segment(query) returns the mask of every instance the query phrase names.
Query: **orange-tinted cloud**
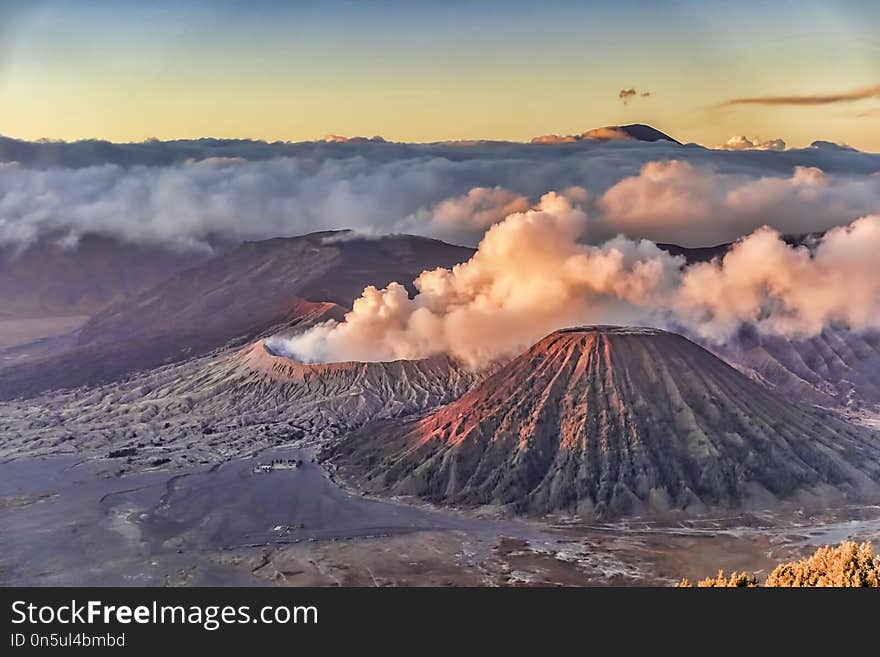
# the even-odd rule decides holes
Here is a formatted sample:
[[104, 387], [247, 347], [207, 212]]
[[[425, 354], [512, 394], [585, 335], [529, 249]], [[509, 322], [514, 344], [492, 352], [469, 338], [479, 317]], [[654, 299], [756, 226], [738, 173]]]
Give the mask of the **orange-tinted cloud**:
[[632, 238], [644, 238], [693, 246], [705, 246], [734, 240], [767, 224], [782, 233], [795, 234], [824, 231], [850, 222], [860, 216], [880, 213], [880, 175], [851, 178], [827, 173], [816, 167], [795, 166], [791, 176], [744, 177], [734, 173], [722, 173], [711, 167], [695, 166], [684, 160], [665, 160], [645, 163], [638, 175], [622, 179], [597, 198], [590, 226], [592, 239], [623, 234]]
[[745, 105], [749, 104], [766, 105], [778, 105], [813, 106], [847, 102], [876, 97], [880, 97], [880, 85], [858, 88], [846, 92], [822, 94], [774, 96], [766, 96], [737, 98], [726, 101], [721, 105]]
[[723, 144], [715, 148], [722, 150], [737, 150], [735, 151], [750, 150], [783, 151], [787, 148], [784, 140], [780, 139], [763, 140], [757, 137], [753, 140], [743, 135], [738, 135], [732, 137]]
[[586, 139], [604, 141], [624, 140], [625, 141], [634, 139], [631, 135], [621, 128], [613, 126], [608, 126], [600, 128], [592, 129], [582, 133], [581, 138]]
[[592, 129], [580, 134], [572, 135], [562, 135], [550, 134], [532, 138], [531, 143], [536, 144], [550, 144], [573, 143], [584, 140], [607, 141], [621, 140], [626, 141], [631, 141], [636, 139], [634, 137], [618, 126], [607, 126], [599, 128]]

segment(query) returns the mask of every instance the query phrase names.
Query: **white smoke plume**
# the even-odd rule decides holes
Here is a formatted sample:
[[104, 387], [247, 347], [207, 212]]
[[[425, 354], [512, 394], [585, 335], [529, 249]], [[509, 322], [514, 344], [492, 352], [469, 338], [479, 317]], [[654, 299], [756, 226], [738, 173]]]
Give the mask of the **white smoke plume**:
[[669, 294], [665, 287], [675, 277], [682, 263], [650, 243], [619, 240], [598, 248], [577, 243], [588, 227], [587, 215], [564, 194], [547, 193], [534, 210], [515, 213], [490, 228], [472, 259], [453, 268], [423, 272], [414, 283], [420, 293], [410, 300], [404, 287], [396, 282], [381, 290], [367, 288], [342, 323], [329, 322], [289, 341], [275, 341], [269, 346], [304, 361], [413, 359], [445, 352], [474, 366], [515, 351], [539, 336], [563, 325], [593, 320], [627, 322], [643, 314], [644, 300], [656, 294]]
[[474, 367], [514, 355], [554, 329], [581, 324], [636, 324], [684, 328], [709, 339], [724, 340], [744, 322], [789, 335], [811, 335], [830, 323], [841, 323], [856, 329], [880, 327], [880, 281], [876, 276], [876, 254], [880, 246], [880, 216], [865, 217], [829, 232], [813, 251], [787, 245], [776, 231], [765, 227], [738, 242], [722, 260], [686, 266], [682, 258], [671, 256], [651, 242], [617, 238], [595, 247], [580, 242], [591, 226], [577, 193], [547, 193], [535, 208], [511, 215], [489, 229], [472, 259], [453, 268], [423, 272], [415, 282], [418, 294], [410, 300], [403, 286], [394, 282], [385, 289], [367, 288], [341, 323], [331, 321], [290, 339], [273, 338], [269, 343], [271, 349], [305, 362], [416, 359], [444, 352]]
[[743, 323], [755, 324], [759, 329], [791, 336], [817, 335], [826, 325], [839, 324], [858, 330], [880, 327], [880, 279], [877, 275], [877, 254], [880, 247], [880, 214], [859, 219], [848, 226], [835, 228], [824, 235], [812, 251], [804, 246], [795, 248], [786, 244], [775, 230], [763, 228], [738, 242], [721, 260], [689, 266], [684, 272], [674, 308], [678, 320], [703, 336], [721, 339], [727, 337]]

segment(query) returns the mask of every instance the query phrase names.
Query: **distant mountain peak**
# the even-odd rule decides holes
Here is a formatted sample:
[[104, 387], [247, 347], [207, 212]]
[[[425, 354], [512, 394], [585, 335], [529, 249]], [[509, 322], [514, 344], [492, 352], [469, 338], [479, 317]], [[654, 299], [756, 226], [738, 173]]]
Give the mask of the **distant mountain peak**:
[[631, 124], [627, 125], [606, 126], [592, 129], [580, 134], [570, 135], [558, 135], [552, 134], [532, 138], [531, 143], [542, 144], [574, 143], [587, 140], [592, 141], [643, 141], [647, 142], [666, 141], [680, 145], [680, 142], [666, 134], [646, 124]]

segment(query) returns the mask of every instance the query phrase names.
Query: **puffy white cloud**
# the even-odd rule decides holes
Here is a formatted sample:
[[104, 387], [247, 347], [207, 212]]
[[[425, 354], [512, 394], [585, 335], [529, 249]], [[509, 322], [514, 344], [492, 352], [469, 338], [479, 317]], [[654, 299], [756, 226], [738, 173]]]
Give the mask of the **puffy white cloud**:
[[552, 145], [552, 144], [575, 143], [581, 139], [581, 135], [566, 135], [548, 134], [535, 137], [531, 139], [531, 143], [536, 144], [547, 144]]
[[638, 175], [625, 178], [608, 189], [596, 202], [597, 213], [593, 237], [609, 236], [620, 233], [630, 236], [691, 246], [710, 245], [732, 241], [766, 224], [786, 234], [799, 234], [821, 231], [847, 223], [862, 215], [880, 212], [880, 175], [851, 177], [830, 175], [817, 168], [796, 166], [791, 176], [755, 176], [721, 173], [709, 166], [695, 166], [683, 160], [666, 160], [646, 163]]
[[500, 187], [475, 187], [463, 195], [446, 199], [428, 209], [421, 209], [413, 215], [407, 218], [395, 227], [401, 232], [418, 233], [457, 243], [472, 243], [476, 237], [480, 236], [492, 225], [499, 222], [510, 214], [527, 210], [531, 205], [528, 198]]
[[543, 144], [547, 145], [576, 143], [584, 140], [604, 142], [607, 141], [637, 141], [634, 137], [621, 128], [616, 126], [607, 126], [589, 130], [581, 134], [569, 135], [565, 135], [549, 134], [536, 137], [531, 140], [531, 144]]
[[762, 140], [758, 138], [751, 140], [744, 136], [740, 135], [732, 137], [723, 144], [717, 147], [722, 150], [757, 150], [784, 151], [786, 148], [786, 143], [783, 139]]
[[840, 324], [857, 330], [880, 327], [880, 279], [877, 275], [877, 254], [880, 247], [880, 214], [861, 218], [849, 225], [832, 229], [820, 240], [812, 251], [805, 246], [793, 247], [786, 244], [775, 230], [763, 228], [741, 240], [720, 260], [692, 265], [685, 271], [679, 295], [674, 307], [683, 323], [701, 335], [724, 340], [743, 323], [755, 324], [761, 330], [796, 336], [814, 335], [830, 324]]
[[635, 139], [632, 136], [620, 128], [611, 126], [612, 127], [606, 127], [594, 129], [584, 132], [581, 136], [582, 139], [605, 141], [625, 140], [624, 141]]

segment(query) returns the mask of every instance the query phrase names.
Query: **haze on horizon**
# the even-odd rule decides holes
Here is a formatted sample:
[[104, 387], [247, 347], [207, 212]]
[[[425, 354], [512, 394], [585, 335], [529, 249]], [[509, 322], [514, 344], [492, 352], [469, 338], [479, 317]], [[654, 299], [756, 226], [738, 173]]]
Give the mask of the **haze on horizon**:
[[880, 4], [861, 0], [762, 3], [749, 0], [727, 7], [682, 0], [649, 3], [509, 0], [494, 7], [455, 0], [440, 2], [349, 2], [205, 1], [8, 0], [0, 4], [0, 134], [25, 139], [99, 139], [126, 141], [214, 136], [296, 141], [320, 138], [329, 133], [372, 136], [411, 142], [477, 138], [524, 141], [546, 133], [575, 134], [601, 125], [650, 123], [679, 139], [713, 146], [739, 134], [803, 146], [820, 139], [880, 152], [880, 49], [875, 38], [880, 21]]

